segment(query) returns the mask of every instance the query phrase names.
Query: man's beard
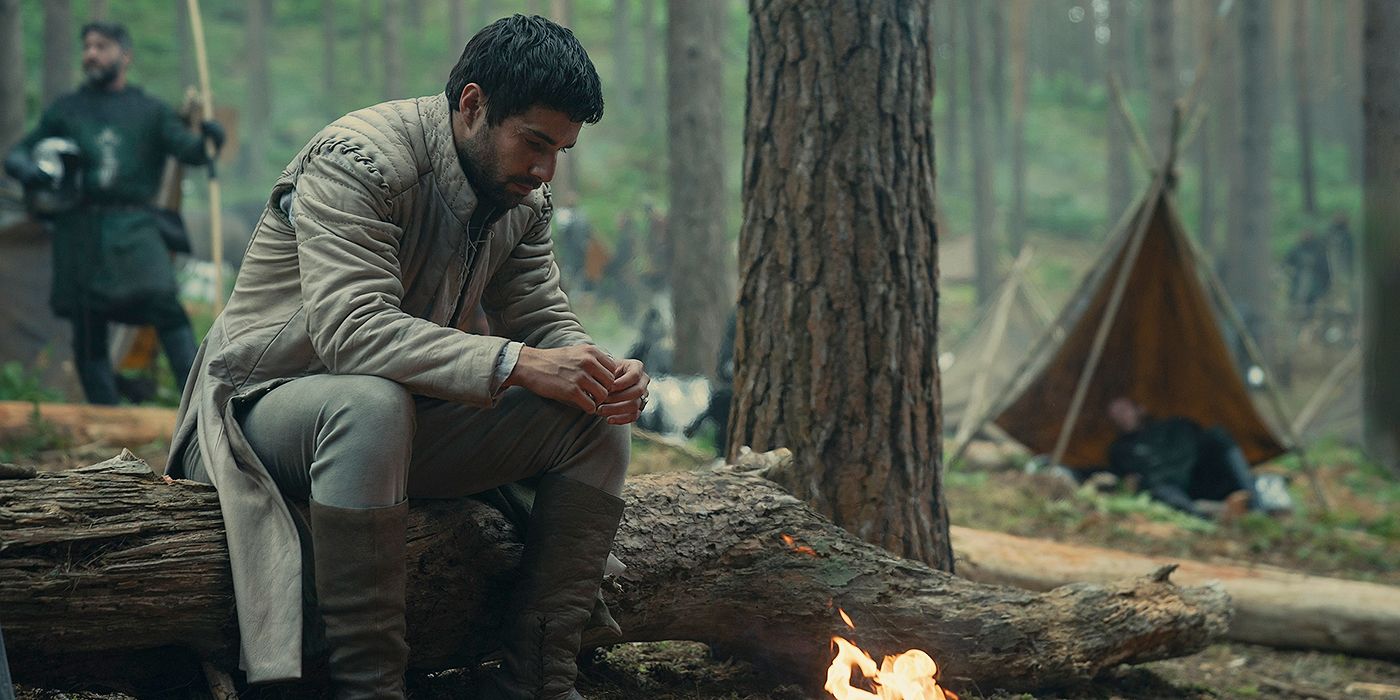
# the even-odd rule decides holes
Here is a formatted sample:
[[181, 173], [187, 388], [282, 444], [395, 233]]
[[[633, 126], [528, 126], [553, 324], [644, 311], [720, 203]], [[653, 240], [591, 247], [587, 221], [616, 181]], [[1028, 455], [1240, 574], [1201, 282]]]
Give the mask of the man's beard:
[[522, 185], [533, 188], [539, 186], [536, 182], [519, 179], [506, 179], [500, 173], [499, 160], [488, 127], [476, 135], [456, 145], [458, 159], [469, 183], [481, 201], [495, 208], [510, 209], [520, 204], [527, 195], [520, 195], [508, 190], [507, 185], [511, 182], [517, 182]]
[[120, 73], [119, 66], [115, 63], [105, 65], [101, 64], [96, 64], [91, 67], [84, 67], [84, 73], [87, 84], [95, 88], [106, 88], [115, 82]]

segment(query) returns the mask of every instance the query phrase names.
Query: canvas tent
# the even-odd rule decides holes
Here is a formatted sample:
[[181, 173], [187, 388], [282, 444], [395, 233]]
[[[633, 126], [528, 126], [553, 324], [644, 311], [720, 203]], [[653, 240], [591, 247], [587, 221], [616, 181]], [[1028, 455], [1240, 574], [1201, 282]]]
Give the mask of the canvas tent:
[[1243, 334], [1242, 325], [1187, 235], [1163, 176], [1159, 174], [1119, 227], [1118, 232], [1052, 328], [1063, 328], [1062, 340], [1041, 339], [1000, 400], [993, 402], [978, 423], [988, 420], [1034, 452], [1057, 455], [1060, 464], [1081, 469], [1103, 465], [1116, 431], [1103, 410], [1111, 400], [1122, 395], [1136, 400], [1154, 414], [1186, 416], [1205, 426], [1221, 426], [1235, 438], [1252, 464], [1283, 454], [1289, 444], [1257, 408], [1221, 335], [1221, 316]]
[[1025, 273], [1031, 256], [1028, 247], [1019, 257], [990, 303], [983, 307], [971, 329], [939, 355], [943, 424], [944, 434], [956, 434], [954, 445], [962, 441], [965, 432], [969, 437], [975, 420], [989, 404], [1004, 392], [1033, 345], [1051, 323], [1052, 317], [1043, 299], [1030, 285]]

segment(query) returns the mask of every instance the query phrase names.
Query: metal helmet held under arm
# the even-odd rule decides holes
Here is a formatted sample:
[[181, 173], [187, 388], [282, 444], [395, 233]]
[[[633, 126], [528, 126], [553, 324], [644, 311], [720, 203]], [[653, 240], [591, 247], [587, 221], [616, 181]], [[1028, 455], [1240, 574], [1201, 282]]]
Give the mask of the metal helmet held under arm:
[[47, 187], [25, 190], [26, 208], [35, 216], [47, 216], [67, 211], [75, 207], [81, 199], [82, 155], [76, 143], [72, 139], [57, 137], [48, 137], [37, 142], [32, 149], [31, 157], [35, 165], [53, 178], [53, 184]]

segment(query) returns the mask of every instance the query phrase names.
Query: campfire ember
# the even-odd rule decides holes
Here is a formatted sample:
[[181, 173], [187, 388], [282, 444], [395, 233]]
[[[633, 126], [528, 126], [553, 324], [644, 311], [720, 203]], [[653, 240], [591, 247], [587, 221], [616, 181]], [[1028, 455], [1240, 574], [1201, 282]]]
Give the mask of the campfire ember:
[[[878, 667], [869, 655], [851, 642], [836, 635], [832, 640], [838, 651], [828, 670], [825, 688], [836, 700], [958, 700], [958, 696], [951, 691], [941, 688], [937, 682], [938, 666], [926, 652], [916, 649], [907, 651], [897, 656], [886, 656]], [[859, 669], [865, 682], [873, 688], [873, 692], [856, 687], [851, 683], [854, 669]], [[838, 608], [841, 618], [854, 631], [854, 624], [846, 613]]]

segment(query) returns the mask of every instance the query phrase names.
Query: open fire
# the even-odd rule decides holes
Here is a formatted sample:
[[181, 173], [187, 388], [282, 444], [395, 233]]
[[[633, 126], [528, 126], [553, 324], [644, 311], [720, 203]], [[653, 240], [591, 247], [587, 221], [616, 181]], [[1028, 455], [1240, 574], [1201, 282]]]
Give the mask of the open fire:
[[[938, 667], [931, 657], [922, 650], [913, 649], [896, 656], [886, 656], [878, 667], [870, 655], [846, 639], [836, 636], [831, 639], [838, 651], [828, 670], [825, 688], [836, 700], [958, 700], [958, 696], [951, 691], [941, 688], [937, 681]], [[864, 683], [870, 685], [872, 691], [856, 687], [852, 684], [852, 675], [857, 668], [860, 672]], [[837, 609], [845, 624], [854, 631], [855, 625], [844, 610]]]

